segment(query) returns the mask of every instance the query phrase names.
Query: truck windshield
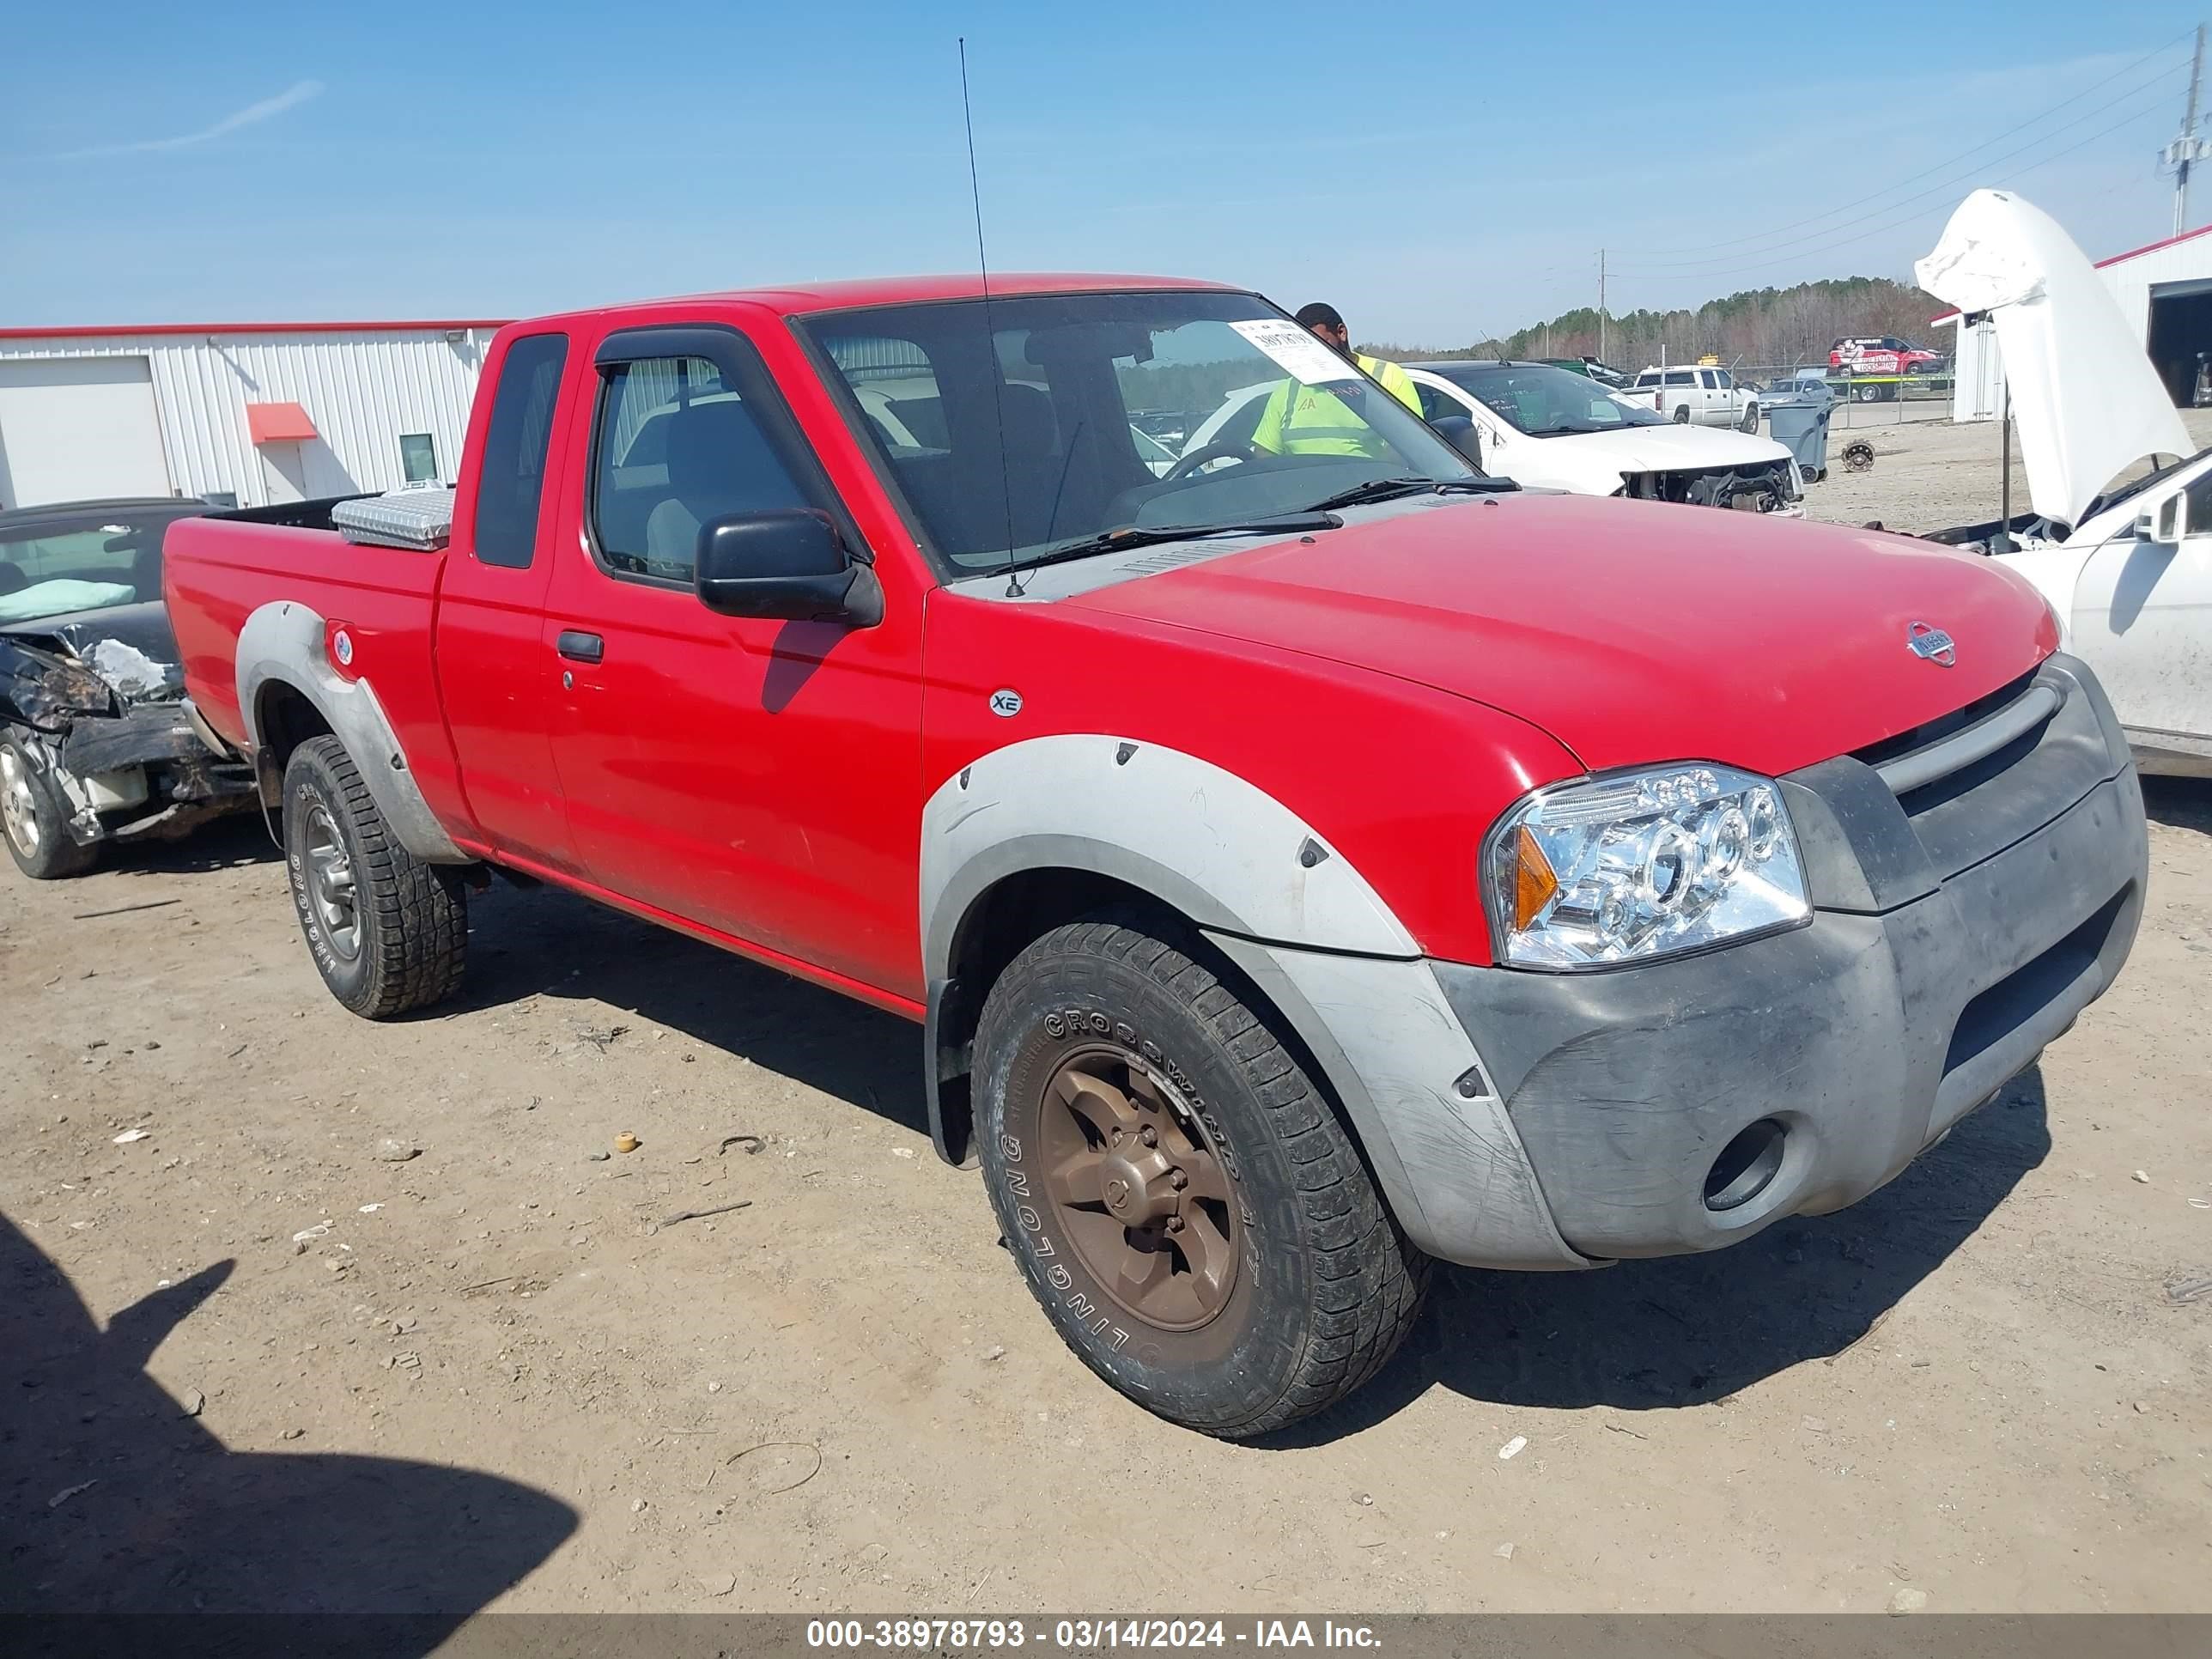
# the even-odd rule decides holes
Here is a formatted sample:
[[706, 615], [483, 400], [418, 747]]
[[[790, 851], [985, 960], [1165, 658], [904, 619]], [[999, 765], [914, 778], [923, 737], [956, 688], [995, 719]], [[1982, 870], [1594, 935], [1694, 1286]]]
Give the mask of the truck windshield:
[[176, 520], [205, 509], [198, 507], [172, 508], [125, 506], [0, 525], [0, 626], [38, 622], [83, 611], [161, 599], [161, 545], [163, 532]]
[[1462, 388], [1521, 433], [1534, 436], [1552, 436], [1610, 431], [1630, 426], [1666, 424], [1666, 419], [1650, 409], [1632, 407], [1616, 399], [1586, 376], [1543, 364], [1512, 363], [1437, 363], [1427, 367]]
[[[1412, 410], [1266, 302], [1249, 294], [1171, 290], [994, 298], [823, 313], [802, 326], [848, 393], [850, 418], [951, 574], [1002, 569], [1115, 532], [1241, 524], [1297, 513], [1363, 484], [1391, 478], [1453, 483], [1480, 477]], [[1163, 447], [1132, 423], [1137, 415], [1153, 431], [1178, 434]]]

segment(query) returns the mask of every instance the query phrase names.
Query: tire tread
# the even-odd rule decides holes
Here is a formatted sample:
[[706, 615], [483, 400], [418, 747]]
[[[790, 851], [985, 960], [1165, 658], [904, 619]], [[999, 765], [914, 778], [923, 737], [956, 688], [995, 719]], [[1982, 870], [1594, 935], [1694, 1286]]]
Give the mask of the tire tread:
[[356, 901], [373, 910], [375, 926], [364, 929], [366, 945], [374, 945], [358, 1000], [340, 999], [365, 1018], [386, 1019], [437, 1003], [457, 989], [465, 969], [467, 929], [466, 890], [453, 871], [419, 860], [393, 837], [363, 778], [339, 738], [325, 733], [301, 744], [289, 763], [319, 774], [332, 807], [344, 815], [357, 842]]
[[1389, 1359], [1419, 1316], [1432, 1264], [1403, 1234], [1376, 1189], [1345, 1123], [1270, 1023], [1250, 1007], [1199, 955], [1204, 947], [1194, 939], [1188, 950], [1159, 935], [1155, 919], [1109, 913], [1048, 931], [1018, 954], [991, 989], [981, 1025], [994, 1027], [992, 1003], [1002, 1003], [1025, 982], [1070, 959], [1117, 963], [1136, 969], [1189, 1009], [1232, 1060], [1291, 1169], [1294, 1188], [1314, 1245], [1313, 1297], [1302, 1352], [1279, 1396], [1243, 1421], [1195, 1425], [1224, 1438], [1261, 1436], [1329, 1407], [1364, 1383]]

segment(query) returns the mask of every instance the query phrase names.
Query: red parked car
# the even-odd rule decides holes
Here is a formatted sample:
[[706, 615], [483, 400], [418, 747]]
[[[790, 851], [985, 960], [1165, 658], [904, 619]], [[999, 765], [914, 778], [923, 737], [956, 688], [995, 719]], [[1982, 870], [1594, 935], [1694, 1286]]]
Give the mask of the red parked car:
[[[2027, 1066], [2113, 980], [2136, 933], [2148, 862], [2142, 799], [2111, 708], [2031, 587], [1985, 559], [1863, 532], [1513, 489], [1254, 294], [1127, 277], [1027, 276], [827, 285], [619, 307], [509, 325], [492, 344], [447, 527], [434, 494], [306, 507], [291, 526], [198, 518], [168, 532], [168, 600], [199, 715], [253, 763], [283, 833], [298, 921], [332, 994], [372, 1018], [434, 1003], [462, 976], [471, 878], [489, 866], [557, 883], [915, 1019], [937, 1150], [981, 1173], [1014, 1259], [1059, 1333], [1101, 1376], [1165, 1418], [1218, 1436], [1255, 1436], [1334, 1402], [1379, 1367], [1416, 1316], [1430, 1260], [1548, 1270], [1716, 1248], [1873, 1192]], [[1157, 477], [1133, 447], [1129, 410], [1174, 406], [1195, 364], [1291, 384], [1277, 447], [1207, 446]]]

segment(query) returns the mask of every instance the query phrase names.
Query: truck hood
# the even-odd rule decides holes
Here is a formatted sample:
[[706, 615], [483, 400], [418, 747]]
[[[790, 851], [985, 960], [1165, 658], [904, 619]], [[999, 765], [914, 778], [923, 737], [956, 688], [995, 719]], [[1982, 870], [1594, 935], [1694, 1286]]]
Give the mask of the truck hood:
[[[1698, 758], [1777, 775], [1877, 742], [1956, 709], [2027, 672], [2057, 647], [2056, 625], [2033, 587], [1982, 557], [1903, 537], [1665, 504], [1518, 494], [1383, 515], [1304, 540], [1278, 543], [1092, 590], [1066, 604], [1357, 665], [1482, 702], [1540, 726], [1591, 769]], [[1950, 634], [1956, 661], [1948, 667], [1911, 649], [1917, 623]]]
[[2046, 518], [2075, 526], [2093, 499], [2120, 474], [2151, 455], [2186, 456], [2195, 453], [2178, 411], [2109, 289], [2079, 248], [2047, 215], [2010, 191], [1977, 190], [1954, 211], [1934, 251], [1915, 264], [1919, 285], [1965, 313], [1989, 313], [1996, 326], [2033, 508]]

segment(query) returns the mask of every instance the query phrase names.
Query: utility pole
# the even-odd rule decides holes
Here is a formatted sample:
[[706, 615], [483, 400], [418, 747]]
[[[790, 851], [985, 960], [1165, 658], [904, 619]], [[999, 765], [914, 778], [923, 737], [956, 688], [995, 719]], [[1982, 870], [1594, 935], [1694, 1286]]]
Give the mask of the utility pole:
[[1598, 357], [1601, 362], [1607, 361], [1606, 265], [1606, 251], [1601, 247], [1599, 257], [1598, 289], [1600, 329], [1600, 349]]
[[2193, 163], [2212, 155], [2212, 146], [2197, 136], [2200, 83], [2205, 28], [2201, 23], [2197, 29], [2185, 118], [2179, 137], [2161, 152], [2161, 160], [2175, 174], [2175, 195], [2172, 234], [2179, 237], [2186, 228], [2189, 183]]

